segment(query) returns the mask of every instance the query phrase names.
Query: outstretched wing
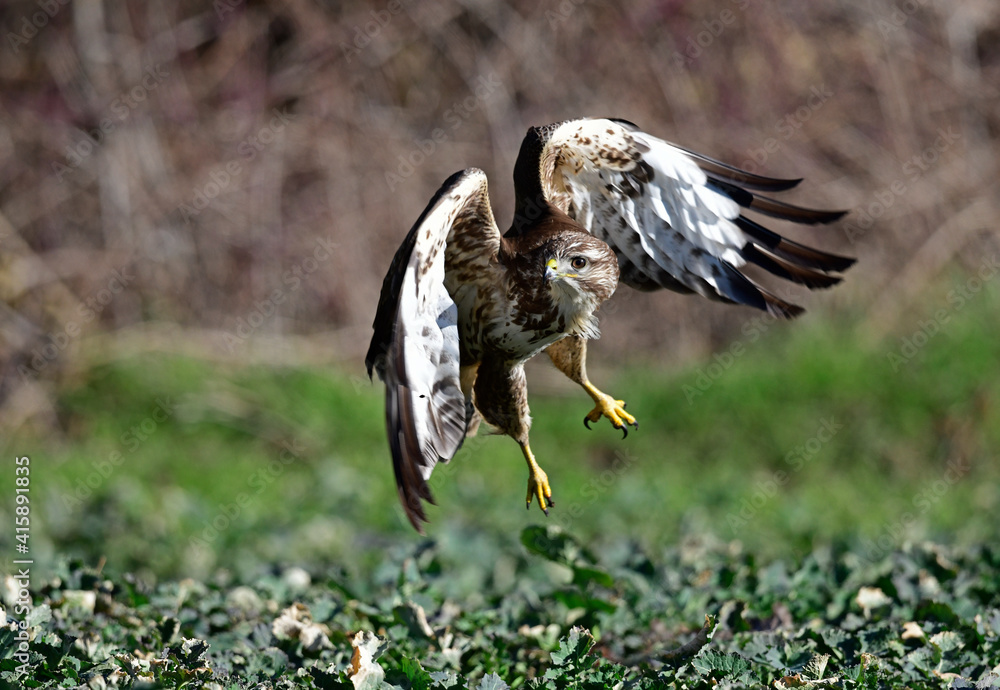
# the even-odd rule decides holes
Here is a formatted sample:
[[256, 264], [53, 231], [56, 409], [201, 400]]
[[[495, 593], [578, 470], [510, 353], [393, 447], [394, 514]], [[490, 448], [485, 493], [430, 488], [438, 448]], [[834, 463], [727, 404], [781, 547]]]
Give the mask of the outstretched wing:
[[753, 306], [789, 318], [803, 310], [776, 297], [738, 270], [749, 261], [778, 276], [812, 288], [828, 287], [841, 280], [831, 273], [846, 270], [855, 260], [806, 247], [784, 238], [741, 214], [743, 209], [786, 220], [806, 224], [830, 223], [842, 217], [843, 212], [809, 210], [774, 200], [756, 192], [779, 192], [795, 186], [800, 180], [779, 180], [749, 173], [679, 147], [645, 133], [626, 121], [605, 119], [579, 119], [530, 130], [521, 149], [517, 169], [538, 171], [544, 196], [615, 250], [620, 264], [622, 281], [640, 290], [667, 288], [682, 292], [695, 292], [710, 298]]
[[374, 325], [374, 335], [365, 359], [370, 377], [374, 368], [386, 385], [386, 421], [399, 497], [412, 524], [422, 534], [421, 521], [427, 521], [421, 501], [434, 502], [427, 482], [436, 463], [449, 461], [460, 447], [467, 429], [466, 401], [460, 386], [460, 356], [457, 306], [445, 286], [446, 255], [448, 246], [455, 243], [463, 247], [499, 245], [499, 234], [490, 210], [485, 173], [474, 168], [451, 175], [436, 193], [399, 248], [385, 277]]

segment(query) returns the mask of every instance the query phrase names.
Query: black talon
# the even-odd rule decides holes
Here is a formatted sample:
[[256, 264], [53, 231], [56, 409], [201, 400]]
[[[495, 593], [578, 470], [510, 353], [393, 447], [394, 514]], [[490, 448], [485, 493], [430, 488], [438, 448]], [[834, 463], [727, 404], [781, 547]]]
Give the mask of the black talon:
[[583, 422], [585, 426], [588, 430], [592, 430], [590, 426], [589, 425], [590, 422], [589, 417], [585, 417], [583, 421]]
[[546, 499], [549, 507], [554, 507], [554, 502], [550, 497]]
[[628, 432], [628, 428], [627, 425], [623, 425], [619, 428], [621, 428], [623, 432], [623, 441], [627, 436]]

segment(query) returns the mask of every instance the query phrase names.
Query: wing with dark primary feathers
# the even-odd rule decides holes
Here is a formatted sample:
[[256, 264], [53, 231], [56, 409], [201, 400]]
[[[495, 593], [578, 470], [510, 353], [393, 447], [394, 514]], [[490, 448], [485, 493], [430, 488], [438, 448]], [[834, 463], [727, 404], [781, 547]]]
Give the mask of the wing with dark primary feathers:
[[[528, 130], [515, 170], [515, 186], [520, 182], [519, 205], [526, 203], [524, 190], [531, 190], [528, 174], [540, 174], [542, 194], [615, 250], [619, 260], [622, 281], [640, 290], [666, 288], [682, 292], [695, 292], [714, 299], [753, 306], [783, 317], [794, 317], [803, 310], [770, 293], [738, 270], [750, 261], [779, 277], [816, 289], [839, 283], [841, 277], [830, 274], [846, 270], [855, 260], [813, 249], [790, 241], [741, 214], [743, 209], [801, 224], [826, 224], [841, 218], [844, 212], [810, 210], [774, 200], [757, 192], [780, 192], [795, 186], [800, 180], [783, 180], [756, 175], [684, 149], [640, 131], [636, 126], [622, 120], [580, 119]], [[509, 234], [518, 234], [525, 226], [516, 224]]]
[[468, 169], [451, 176], [436, 193], [399, 248], [385, 278], [373, 327], [375, 332], [365, 360], [370, 377], [374, 368], [386, 385], [386, 422], [399, 496], [410, 521], [422, 534], [421, 522], [427, 521], [421, 501], [434, 502], [427, 481], [436, 463], [450, 461], [461, 445], [467, 429], [466, 405], [460, 384], [460, 357], [457, 307], [445, 286], [446, 248], [457, 239], [463, 247], [476, 246], [483, 248], [499, 243], [499, 234], [490, 211], [485, 174], [478, 169]]

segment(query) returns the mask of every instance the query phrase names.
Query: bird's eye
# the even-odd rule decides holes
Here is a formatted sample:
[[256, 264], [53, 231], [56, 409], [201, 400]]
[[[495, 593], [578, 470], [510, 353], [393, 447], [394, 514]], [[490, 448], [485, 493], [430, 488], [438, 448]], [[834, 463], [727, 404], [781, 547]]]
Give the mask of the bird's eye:
[[587, 266], [588, 262], [586, 258], [578, 256], [579, 257], [574, 257], [571, 261], [572, 268], [576, 270], [580, 270]]

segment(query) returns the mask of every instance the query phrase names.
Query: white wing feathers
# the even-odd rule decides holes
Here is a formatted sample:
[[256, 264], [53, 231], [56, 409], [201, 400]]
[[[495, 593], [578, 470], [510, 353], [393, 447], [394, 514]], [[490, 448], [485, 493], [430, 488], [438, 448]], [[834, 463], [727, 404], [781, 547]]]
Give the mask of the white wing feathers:
[[617, 120], [583, 118], [548, 128], [539, 169], [546, 197], [596, 236], [609, 243], [618, 254], [624, 282], [643, 289], [663, 287], [751, 305], [790, 317], [801, 310], [776, 298], [738, 271], [749, 260], [776, 274], [813, 287], [824, 287], [839, 280], [824, 271], [844, 269], [851, 261], [794, 244], [741, 216], [741, 206], [802, 223], [830, 222], [843, 214], [802, 209], [755, 195], [743, 187], [781, 191], [797, 183], [753, 175], [680, 148]]
[[654, 171], [666, 172], [667, 178], [661, 181], [653, 180], [649, 182], [650, 198], [655, 216], [666, 221], [669, 227], [677, 228], [692, 244], [736, 266], [746, 263], [737, 251], [746, 243], [746, 238], [732, 221], [741, 213], [736, 202], [709, 187], [706, 174], [687, 156], [666, 142], [647, 135], [639, 135], [636, 140], [647, 145], [650, 150], [642, 157]]
[[566, 123], [553, 132], [547, 146], [558, 152], [554, 157], [555, 168], [550, 176], [543, 170], [541, 179], [553, 181], [553, 199], [567, 193], [571, 201], [566, 211], [593, 234], [608, 241], [633, 263], [653, 276], [660, 268], [693, 290], [701, 292], [694, 278], [698, 277], [718, 289], [715, 278], [707, 264], [723, 259], [738, 267], [746, 262], [738, 253], [747, 240], [731, 220], [740, 214], [735, 202], [707, 186], [707, 176], [689, 157], [668, 143], [640, 132], [631, 133], [618, 123], [608, 120], [579, 120]]
[[[418, 241], [403, 280], [394, 346], [398, 354], [395, 366], [389, 368], [387, 384], [397, 386], [402, 394], [408, 394], [421, 462], [420, 470], [423, 480], [429, 478], [434, 463], [425, 464], [428, 459], [448, 461], [458, 449], [464, 436], [465, 408], [459, 380], [459, 348], [457, 307], [443, 286], [443, 251], [437, 250], [426, 254]], [[430, 270], [418, 281], [417, 276], [423, 266], [429, 266]]]
[[426, 482], [437, 462], [449, 462], [461, 445], [467, 429], [466, 401], [460, 385], [460, 354], [457, 306], [445, 287], [446, 248], [458, 217], [480, 207], [486, 181], [483, 171], [470, 169], [449, 177], [430, 203], [398, 251], [385, 282], [375, 323], [376, 334], [368, 358], [369, 372], [375, 367], [386, 384], [386, 418], [399, 494], [407, 515], [418, 531], [422, 531], [420, 521], [427, 521], [420, 500], [434, 501]]

